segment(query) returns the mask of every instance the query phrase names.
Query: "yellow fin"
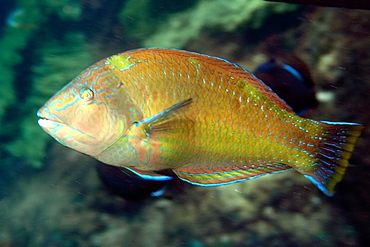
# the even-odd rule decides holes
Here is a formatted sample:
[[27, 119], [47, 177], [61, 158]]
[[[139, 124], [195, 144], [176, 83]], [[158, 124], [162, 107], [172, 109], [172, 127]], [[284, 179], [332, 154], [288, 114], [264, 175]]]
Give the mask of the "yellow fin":
[[308, 173], [304, 173], [305, 177], [312, 181], [316, 186], [328, 196], [332, 196], [334, 193], [334, 188], [338, 182], [342, 180], [347, 168], [349, 164], [348, 160], [351, 156], [358, 138], [361, 132], [364, 127], [362, 125], [353, 123], [333, 122], [323, 121], [322, 124], [325, 129], [325, 136], [319, 145], [320, 150], [317, 152], [316, 156], [317, 162], [313, 171]]
[[217, 186], [229, 184], [251, 179], [259, 177], [264, 175], [286, 171], [293, 169], [289, 166], [284, 164], [276, 163], [271, 163], [267, 164], [248, 165], [237, 167], [222, 167], [215, 169], [178, 169], [174, 170], [176, 175], [183, 180], [196, 185], [205, 186]]

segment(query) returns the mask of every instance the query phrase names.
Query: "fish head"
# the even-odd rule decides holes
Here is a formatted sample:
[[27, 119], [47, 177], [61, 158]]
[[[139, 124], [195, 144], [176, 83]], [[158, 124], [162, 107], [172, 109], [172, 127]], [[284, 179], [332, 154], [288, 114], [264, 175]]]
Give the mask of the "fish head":
[[63, 145], [90, 156], [94, 157], [98, 155], [118, 140], [127, 128], [128, 122], [132, 121], [128, 117], [129, 97], [123, 93], [123, 82], [113, 74], [111, 69], [103, 60], [88, 68], [48, 100], [43, 107], [40, 108], [37, 114], [40, 118], [38, 123], [46, 132]]

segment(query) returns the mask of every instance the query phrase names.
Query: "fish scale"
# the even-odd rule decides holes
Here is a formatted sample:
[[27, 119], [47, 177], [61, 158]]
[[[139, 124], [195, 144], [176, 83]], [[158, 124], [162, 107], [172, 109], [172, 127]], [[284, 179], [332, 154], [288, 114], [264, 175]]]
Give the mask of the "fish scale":
[[204, 186], [216, 186], [246, 180], [268, 174], [294, 169], [303, 174], [327, 195], [332, 195], [335, 184], [341, 180], [358, 137], [363, 127], [357, 124], [347, 123], [321, 122], [303, 118], [296, 115], [288, 105], [267, 86], [253, 75], [239, 66], [223, 59], [186, 51], [163, 49], [139, 49], [112, 56], [102, 60], [84, 71], [53, 97], [39, 110], [38, 115], [42, 118], [39, 122], [46, 132], [64, 145], [91, 156], [105, 163], [130, 169], [136, 174], [155, 179], [158, 175], [155, 171], [166, 169], [171, 169], [182, 179], [191, 183]]
[[[212, 111], [209, 112], [203, 111], [199, 111], [195, 114], [199, 116], [199, 121], [196, 122], [202, 127], [204, 123], [208, 123], [215, 126], [209, 130], [212, 132], [216, 132], [217, 126], [217, 119], [219, 119], [220, 115], [227, 116], [228, 110], [234, 107], [229, 105], [224, 105], [224, 109], [218, 108], [219, 111], [226, 109], [226, 112], [220, 112], [216, 114]], [[210, 98], [214, 101], [218, 101], [223, 102], [225, 94], [217, 91], [223, 90], [216, 86], [213, 82], [215, 79], [214, 73], [207, 73], [207, 77], [206, 84], [210, 87], [206, 89]], [[197, 91], [201, 91], [205, 89], [201, 89], [188, 87], [193, 90], [193, 92], [189, 92], [188, 96], [184, 96], [185, 92], [182, 90], [183, 97], [189, 97], [192, 95], [194, 100], [196, 97]], [[217, 104], [217, 102], [211, 102], [203, 101], [196, 105], [200, 108], [197, 109], [212, 109], [205, 106], [210, 104]], [[183, 79], [180, 77], [176, 77], [175, 73], [173, 77], [169, 79], [173, 81], [174, 85]], [[245, 124], [246, 119], [238, 118], [239, 122], [237, 124], [241, 125]], [[164, 71], [166, 64], [160, 63], [164, 67], [162, 70], [156, 63], [156, 68], [159, 67], [158, 69]], [[151, 81], [144, 80], [147, 86]], [[169, 72], [162, 74], [165, 75], [172, 74], [170, 70]], [[165, 108], [165, 106], [160, 106], [157, 108], [161, 109]], [[164, 80], [169, 78], [160, 78], [157, 80]], [[223, 146], [228, 147], [228, 143], [224, 143]], [[239, 89], [238, 91], [238, 96], [242, 93]], [[222, 125], [225, 129], [228, 129], [228, 126]], [[200, 74], [199, 77], [205, 77], [205, 75]], [[168, 90], [168, 88], [164, 88], [162, 92]], [[142, 102], [138, 102], [138, 104], [144, 104], [143, 100]], [[160, 88], [156, 93], [161, 94], [161, 92], [157, 92], [161, 90]], [[232, 99], [232, 95], [231, 97], [227, 97], [227, 99]], [[189, 71], [188, 74], [195, 74], [193, 73]], [[193, 80], [195, 85], [196, 85], [196, 80]], [[212, 95], [216, 95], [218, 97], [212, 97]], [[236, 145], [239, 147], [240, 142]], [[131, 77], [128, 73], [127, 77]], [[180, 84], [178, 88], [182, 88]], [[146, 90], [150, 92], [150, 88]], [[151, 110], [148, 115], [151, 115]], [[142, 73], [146, 73], [144, 70]], [[132, 94], [136, 94], [133, 91]], [[173, 95], [177, 97], [177, 94]], [[204, 103], [203, 107], [201, 103]], [[201, 140], [205, 140], [202, 137]], [[240, 88], [233, 89], [236, 90]], [[173, 62], [170, 64], [174, 64]], [[148, 104], [149, 106], [152, 104]], [[203, 113], [203, 117], [201, 114]], [[151, 62], [147, 61], [149, 63]], [[147, 67], [150, 68], [150, 66]], [[129, 73], [129, 71], [126, 72]]]

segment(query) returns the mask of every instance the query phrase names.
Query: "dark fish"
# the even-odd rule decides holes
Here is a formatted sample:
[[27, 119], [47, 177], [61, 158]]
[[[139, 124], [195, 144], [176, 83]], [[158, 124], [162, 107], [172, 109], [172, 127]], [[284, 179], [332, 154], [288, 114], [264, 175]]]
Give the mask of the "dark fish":
[[307, 66], [302, 60], [295, 56], [291, 55], [292, 56], [277, 57], [257, 67], [254, 74], [265, 83], [280, 97], [294, 110], [294, 112], [301, 116], [309, 109], [314, 108], [318, 106], [318, 102], [315, 96], [314, 82], [313, 81]]
[[172, 181], [170, 176], [167, 176], [169, 180], [158, 180], [146, 179], [124, 168], [112, 166], [101, 163], [98, 163], [97, 169], [99, 176], [103, 182], [111, 191], [120, 196], [131, 201], [139, 201], [151, 196], [161, 196], [166, 188], [172, 185]]

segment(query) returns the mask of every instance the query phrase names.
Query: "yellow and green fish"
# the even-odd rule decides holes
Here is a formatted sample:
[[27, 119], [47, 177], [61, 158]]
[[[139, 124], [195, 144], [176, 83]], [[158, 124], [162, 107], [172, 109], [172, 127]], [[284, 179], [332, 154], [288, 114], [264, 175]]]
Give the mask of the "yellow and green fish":
[[224, 59], [186, 51], [166, 49], [138, 49], [112, 56], [98, 62], [85, 70], [57, 93], [38, 111], [39, 125], [61, 144], [97, 159], [104, 163], [128, 169], [144, 178], [164, 180], [169, 178], [155, 172], [164, 169], [172, 169], [177, 176], [190, 183], [203, 186], [218, 186], [246, 180], [273, 173], [294, 169], [303, 174], [327, 195], [332, 195], [336, 184], [342, 179], [348, 165], [348, 161], [363, 127], [359, 124], [353, 123], [315, 121], [297, 116], [288, 105], [260, 80], [243, 68]]

